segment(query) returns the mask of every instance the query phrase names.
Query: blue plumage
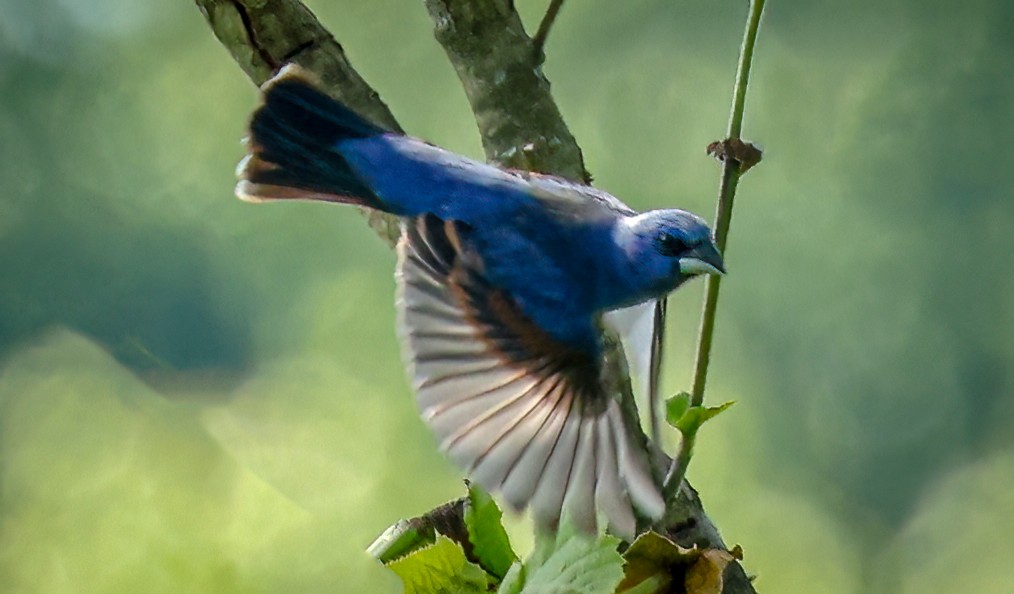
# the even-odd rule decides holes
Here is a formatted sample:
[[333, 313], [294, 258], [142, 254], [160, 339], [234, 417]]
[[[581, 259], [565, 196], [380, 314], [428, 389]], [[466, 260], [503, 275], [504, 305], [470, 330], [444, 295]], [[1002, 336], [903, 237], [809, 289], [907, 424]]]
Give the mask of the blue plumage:
[[685, 211], [671, 209], [638, 214], [608, 193], [550, 176], [504, 170], [460, 156], [413, 138], [382, 130], [316, 89], [301, 73], [290, 67], [264, 87], [265, 103], [253, 116], [250, 128], [250, 154], [240, 166], [237, 194], [246, 200], [307, 199], [356, 204], [398, 215], [406, 221], [399, 249], [399, 329], [422, 415], [441, 439], [444, 450], [488, 490], [499, 491], [516, 508], [531, 506], [538, 521], [553, 526], [566, 511], [580, 527], [594, 530], [601, 512], [616, 532], [629, 533], [633, 526], [632, 508], [652, 518], [662, 513], [661, 497], [638, 445], [631, 441], [612, 395], [599, 382], [599, 319], [605, 312], [656, 300], [697, 274], [724, 272], [721, 259], [705, 221]]

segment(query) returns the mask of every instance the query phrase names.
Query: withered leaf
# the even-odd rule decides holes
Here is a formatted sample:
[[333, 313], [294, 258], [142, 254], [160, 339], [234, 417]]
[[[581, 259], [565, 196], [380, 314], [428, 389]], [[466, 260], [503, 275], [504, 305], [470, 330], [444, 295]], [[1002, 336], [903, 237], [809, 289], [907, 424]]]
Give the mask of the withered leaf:
[[723, 587], [723, 575], [726, 567], [734, 558], [733, 554], [728, 551], [720, 549], [706, 549], [701, 551], [696, 560], [686, 573], [685, 582], [685, 589], [687, 594], [721, 594]]
[[738, 164], [738, 172], [742, 175], [762, 160], [762, 151], [754, 145], [737, 138], [724, 139], [726, 140], [712, 142], [707, 147], [706, 152], [722, 162], [731, 161]]
[[624, 578], [615, 591], [621, 593], [629, 591], [686, 594], [720, 594], [723, 587], [723, 574], [726, 566], [734, 559], [741, 558], [741, 549], [737, 547], [732, 551], [716, 549], [685, 548], [655, 532], [646, 532], [636, 539], [624, 554]]

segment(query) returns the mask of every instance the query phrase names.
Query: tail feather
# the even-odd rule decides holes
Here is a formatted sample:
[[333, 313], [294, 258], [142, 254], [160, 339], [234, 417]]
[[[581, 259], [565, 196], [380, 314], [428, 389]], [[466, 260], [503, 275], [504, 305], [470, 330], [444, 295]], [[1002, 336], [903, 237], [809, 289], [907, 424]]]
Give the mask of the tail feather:
[[294, 65], [289, 65], [263, 86], [264, 104], [253, 114], [249, 128], [249, 155], [238, 165], [236, 193], [241, 199], [254, 202], [281, 199], [305, 199], [354, 204], [375, 208], [380, 208], [380, 201], [367, 185], [362, 182], [343, 156], [339, 145], [343, 141], [385, 134], [385, 130], [369, 122], [320, 90], [305, 72]]

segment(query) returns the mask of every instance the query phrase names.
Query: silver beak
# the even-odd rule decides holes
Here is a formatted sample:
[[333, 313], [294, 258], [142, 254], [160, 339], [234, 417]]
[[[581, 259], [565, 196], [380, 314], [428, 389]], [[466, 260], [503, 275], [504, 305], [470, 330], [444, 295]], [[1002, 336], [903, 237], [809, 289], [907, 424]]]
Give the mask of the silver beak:
[[691, 276], [705, 274], [724, 275], [726, 271], [722, 257], [715, 246], [710, 242], [692, 250], [685, 256], [678, 260], [680, 272], [685, 275]]

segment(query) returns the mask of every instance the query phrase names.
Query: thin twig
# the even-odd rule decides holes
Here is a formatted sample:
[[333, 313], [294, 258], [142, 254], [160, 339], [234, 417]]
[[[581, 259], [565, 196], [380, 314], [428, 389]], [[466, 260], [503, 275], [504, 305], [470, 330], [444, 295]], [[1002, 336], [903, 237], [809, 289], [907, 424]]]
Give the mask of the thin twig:
[[[757, 34], [765, 0], [751, 0], [750, 10], [740, 54], [731, 113], [728, 128], [727, 140], [740, 138], [750, 71]], [[718, 297], [721, 284], [721, 276], [708, 276], [706, 283], [706, 295], [699, 332], [697, 351], [691, 396], [691, 406], [703, 405], [704, 392], [710, 359]], [[726, 158], [723, 165], [716, 216], [715, 231], [716, 244], [721, 253], [725, 255], [735, 193], [741, 173], [739, 161], [733, 158]], [[683, 436], [679, 450], [665, 482], [664, 491], [667, 497], [674, 496], [683, 480], [696, 437], [692, 434]]]
[[664, 347], [665, 325], [667, 306], [667, 297], [662, 297], [657, 302], [653, 313], [654, 319], [654, 330], [652, 338], [650, 357], [649, 382], [648, 394], [649, 424], [651, 443], [659, 447], [661, 437], [659, 406], [660, 406], [659, 389], [661, 381], [661, 365], [664, 354]]
[[544, 47], [550, 31], [562, 6], [564, 0], [552, 0], [533, 39], [533, 48], [537, 63], [541, 64], [545, 59]]

